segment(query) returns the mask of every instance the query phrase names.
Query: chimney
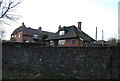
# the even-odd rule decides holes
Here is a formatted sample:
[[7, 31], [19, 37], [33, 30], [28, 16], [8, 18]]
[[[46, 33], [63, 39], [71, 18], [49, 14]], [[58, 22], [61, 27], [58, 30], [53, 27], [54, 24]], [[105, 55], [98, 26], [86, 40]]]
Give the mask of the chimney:
[[22, 26], [22, 27], [26, 27], [23, 21]]
[[40, 32], [42, 28], [43, 27], [39, 27]]
[[60, 30], [62, 28], [61, 25], [59, 25], [58, 30]]
[[83, 22], [78, 22], [78, 29], [81, 30], [81, 23]]

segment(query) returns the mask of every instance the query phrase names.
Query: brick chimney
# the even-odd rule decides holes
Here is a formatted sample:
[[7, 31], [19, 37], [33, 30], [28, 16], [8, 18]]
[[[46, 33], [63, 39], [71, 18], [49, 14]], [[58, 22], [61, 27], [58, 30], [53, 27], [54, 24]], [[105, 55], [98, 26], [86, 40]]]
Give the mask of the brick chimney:
[[62, 26], [61, 28], [61, 25], [59, 25], [58, 30], [61, 30]]
[[39, 27], [40, 32], [42, 29], [42, 27]]
[[23, 21], [22, 26], [22, 27], [26, 27]]
[[81, 23], [83, 22], [78, 22], [78, 29], [81, 30]]

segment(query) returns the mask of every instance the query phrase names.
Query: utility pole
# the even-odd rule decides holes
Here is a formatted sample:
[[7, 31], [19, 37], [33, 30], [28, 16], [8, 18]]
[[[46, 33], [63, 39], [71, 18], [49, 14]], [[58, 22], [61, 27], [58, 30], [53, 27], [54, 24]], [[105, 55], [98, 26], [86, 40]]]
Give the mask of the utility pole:
[[96, 28], [96, 42], [97, 40], [97, 26]]
[[118, 43], [120, 43], [120, 0], [118, 3]]
[[102, 29], [102, 40], [104, 40], [104, 36], [103, 31]]

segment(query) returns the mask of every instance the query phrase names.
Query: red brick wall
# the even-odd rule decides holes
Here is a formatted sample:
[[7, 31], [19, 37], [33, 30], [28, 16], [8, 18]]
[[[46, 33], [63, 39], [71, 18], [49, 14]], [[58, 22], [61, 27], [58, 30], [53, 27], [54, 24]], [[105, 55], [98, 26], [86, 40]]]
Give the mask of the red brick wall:
[[30, 42], [34, 42], [33, 37], [29, 36], [23, 36], [23, 40]]
[[16, 42], [22, 42], [22, 32], [18, 32], [16, 35]]
[[22, 32], [18, 32], [16, 35], [16, 42], [26, 42], [24, 40], [28, 41], [29, 42], [34, 42], [32, 37], [28, 36], [23, 36]]
[[73, 47], [80, 45], [79, 44], [79, 42], [76, 38], [76, 44], [71, 44], [71, 39], [66, 39], [66, 43], [63, 45], [58, 45], [58, 47], [70, 47], [68, 46]]
[[[63, 45], [59, 45], [59, 43], [57, 47], [72, 47], [83, 46], [83, 41], [82, 41], [78, 39], [74, 39], [76, 40], [76, 44], [71, 44], [71, 40], [73, 39], [65, 39], [66, 41], [67, 42]], [[54, 47], [54, 42], [52, 42], [52, 47]]]

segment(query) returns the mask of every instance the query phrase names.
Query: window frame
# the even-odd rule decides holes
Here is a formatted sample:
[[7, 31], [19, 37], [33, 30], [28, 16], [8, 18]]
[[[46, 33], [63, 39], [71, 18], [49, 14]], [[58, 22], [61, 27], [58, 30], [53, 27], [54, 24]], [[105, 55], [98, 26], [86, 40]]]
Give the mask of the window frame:
[[[77, 43], [76, 39], [71, 39], [70, 42], [71, 46], [72, 45], [78, 44]], [[75, 43], [72, 42], [75, 41]]]
[[21, 36], [21, 34], [18, 34], [19, 39]]
[[66, 44], [66, 40], [59, 40], [58, 43], [58, 45], [65, 45]]
[[65, 31], [63, 30], [61, 31], [59, 31], [59, 35], [64, 35], [65, 33]]
[[51, 40], [50, 42], [50, 46], [52, 46], [53, 45], [53, 41]]
[[39, 36], [35, 34], [34, 33], [33, 38], [37, 39], [38, 37]]

